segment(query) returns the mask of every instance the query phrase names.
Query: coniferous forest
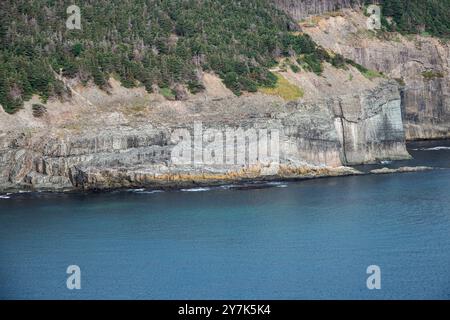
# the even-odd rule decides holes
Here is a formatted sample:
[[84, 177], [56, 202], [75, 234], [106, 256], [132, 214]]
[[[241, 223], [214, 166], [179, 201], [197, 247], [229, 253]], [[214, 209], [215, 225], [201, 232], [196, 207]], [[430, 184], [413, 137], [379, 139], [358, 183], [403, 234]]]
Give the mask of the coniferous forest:
[[396, 31], [404, 33], [428, 33], [433, 36], [446, 37], [450, 37], [450, 0], [381, 0], [382, 7], [383, 19], [384, 24], [389, 31]]
[[[6, 111], [12, 113], [23, 105], [33, 94], [38, 94], [44, 102], [50, 97], [63, 95], [66, 89], [54, 75], [61, 72], [64, 77], [75, 78], [84, 84], [94, 83], [101, 88], [107, 89], [109, 76], [117, 77], [124, 87], [144, 86], [150, 93], [157, 87], [170, 94], [176, 85], [182, 85], [193, 94], [202, 90], [201, 71], [212, 71], [221, 77], [225, 85], [238, 95], [245, 91], [254, 92], [260, 87], [270, 87], [275, 85], [277, 77], [269, 71], [280, 57], [303, 55], [303, 61], [309, 65], [311, 70], [320, 73], [322, 61], [331, 58], [307, 36], [299, 33], [297, 24], [267, 0], [89, 0], [76, 2], [81, 10], [81, 30], [66, 29], [67, 7], [74, 3], [70, 0], [1, 0], [0, 8], [0, 103]], [[403, 0], [384, 0], [384, 15], [392, 17], [393, 22], [385, 24], [390, 31], [413, 32], [427, 31], [434, 35], [448, 35], [449, 25], [450, 0], [407, 1]]]
[[93, 82], [100, 87], [105, 87], [109, 76], [116, 76], [126, 88], [141, 85], [151, 92], [155, 86], [170, 90], [176, 84], [181, 84], [194, 93], [203, 89], [200, 79], [200, 71], [214, 71], [237, 96], [243, 91], [256, 91], [258, 86], [270, 86], [275, 84], [277, 78], [267, 70], [276, 63], [275, 58], [294, 54], [315, 52], [315, 45], [307, 35], [293, 35], [296, 25], [283, 13], [275, 8], [266, 0], [235, 1], [231, 0], [210, 1], [194, 0], [97, 0], [80, 2], [82, 30], [70, 30], [66, 28], [67, 8], [73, 1], [39, 0], [2, 0], [0, 59], [0, 104], [11, 113], [33, 94], [39, 94], [44, 100], [51, 96], [63, 94], [64, 86], [56, 80], [54, 72], [61, 70], [65, 77], [78, 79], [83, 83]]

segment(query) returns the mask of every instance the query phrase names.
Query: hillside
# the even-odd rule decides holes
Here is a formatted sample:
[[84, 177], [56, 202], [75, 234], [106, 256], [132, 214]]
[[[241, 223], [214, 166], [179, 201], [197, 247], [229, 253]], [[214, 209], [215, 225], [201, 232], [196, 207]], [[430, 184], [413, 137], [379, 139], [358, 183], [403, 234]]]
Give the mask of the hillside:
[[[330, 175], [355, 174], [354, 170], [343, 166], [409, 158], [405, 143], [405, 132], [408, 139], [448, 138], [450, 132], [449, 95], [450, 50], [440, 27], [433, 30], [425, 10], [415, 30], [395, 21], [395, 17], [386, 17], [382, 31], [367, 30], [367, 17], [362, 9], [321, 12], [345, 6], [359, 6], [359, 2], [320, 0], [296, 1], [288, 9], [276, 6], [280, 1], [196, 1], [192, 0], [86, 1], [81, 6], [81, 30], [66, 30], [66, 1], [31, 1], [2, 2], [0, 85], [0, 148], [0, 190], [32, 189], [43, 190], [103, 189], [129, 187], [173, 187], [218, 184], [259, 179], [296, 179]], [[226, 157], [234, 158], [234, 149], [217, 142], [218, 152], [208, 153], [213, 142], [206, 138], [204, 148], [194, 144], [194, 152], [206, 152], [207, 163], [178, 163], [179, 153], [174, 152], [180, 137], [172, 135], [182, 127], [188, 135], [196, 132], [199, 121], [206, 131], [214, 130], [219, 136], [232, 127], [244, 130], [250, 147], [259, 143], [251, 131], [266, 130], [278, 132], [279, 160], [250, 162], [250, 155], [244, 162], [223, 162]], [[324, 13], [298, 22], [294, 16], [298, 6], [305, 6], [307, 12]], [[402, 16], [415, 11], [404, 10]]]
[[148, 92], [161, 91], [167, 98], [182, 99], [188, 91], [195, 93], [204, 90], [200, 72], [212, 71], [219, 75], [227, 86], [238, 96], [244, 91], [255, 92], [259, 86], [273, 87], [278, 78], [268, 70], [276, 64], [276, 59], [299, 54], [313, 54], [317, 48], [309, 37], [292, 33], [299, 28], [288, 16], [274, 7], [270, 1], [262, 0], [237, 1], [155, 0], [124, 1], [118, 0], [85, 1], [80, 4], [82, 30], [70, 30], [66, 28], [66, 9], [73, 1], [23, 0], [6, 0], [1, 3], [0, 27], [0, 103], [7, 112], [13, 112], [34, 94], [40, 95], [44, 101], [51, 96], [64, 96], [66, 90], [60, 81], [55, 80], [55, 72], [62, 72], [63, 77], [75, 79], [84, 84], [92, 82], [107, 91], [109, 76], [117, 78], [124, 87], [145, 86]]
[[[278, 77], [270, 71], [282, 57], [304, 56], [299, 63], [319, 74], [323, 68], [320, 64], [324, 61], [340, 64], [317, 46], [308, 36], [297, 32], [299, 28], [289, 16], [295, 17], [362, 5], [362, 1], [338, 0], [318, 0], [308, 1], [296, 0], [202, 1], [194, 0], [84, 1], [80, 4], [81, 14], [81, 30], [66, 29], [67, 9], [72, 1], [28, 0], [6, 0], [1, 2], [0, 29], [0, 103], [7, 112], [13, 113], [35, 94], [39, 95], [45, 103], [49, 97], [70, 95], [70, 91], [55, 76], [58, 72], [85, 85], [92, 83], [107, 91], [109, 87], [108, 78], [115, 77], [125, 87], [144, 86], [148, 92], [159, 91], [167, 98], [181, 100], [190, 92], [195, 94], [204, 90], [201, 73], [210, 71], [219, 75], [225, 85], [237, 95], [247, 92], [255, 92], [262, 87], [274, 88]], [[383, 0], [384, 30], [448, 36], [450, 27], [450, 1], [425, 1]], [[277, 8], [287, 11], [288, 15]]]
[[415, 33], [428, 34], [439, 37], [450, 37], [450, 0], [380, 0], [382, 7], [382, 13], [385, 18], [381, 20], [387, 31], [397, 31], [403, 33]]
[[450, 0], [273, 0], [277, 7], [285, 11], [293, 18], [298, 21], [316, 15], [320, 15], [329, 12], [334, 12], [343, 9], [362, 9], [370, 4], [376, 4], [381, 6], [382, 16], [381, 20], [384, 30], [405, 33], [424, 33], [440, 37], [450, 37]]

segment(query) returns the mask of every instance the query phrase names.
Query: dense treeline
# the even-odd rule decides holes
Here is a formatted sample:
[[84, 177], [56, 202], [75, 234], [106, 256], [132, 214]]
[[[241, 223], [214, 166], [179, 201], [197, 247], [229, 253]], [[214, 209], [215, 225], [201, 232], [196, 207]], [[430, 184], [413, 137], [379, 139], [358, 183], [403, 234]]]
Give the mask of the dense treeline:
[[243, 91], [256, 91], [259, 86], [273, 86], [278, 79], [269, 70], [279, 57], [301, 54], [313, 54], [317, 47], [308, 36], [293, 34], [297, 27], [285, 14], [278, 10], [267, 0], [104, 0], [76, 1], [81, 10], [81, 30], [66, 29], [67, 7], [72, 4], [73, 0], [2, 0], [0, 22], [0, 102], [7, 112], [13, 112], [34, 94], [39, 94], [44, 100], [51, 96], [63, 94], [65, 88], [54, 76], [61, 71], [65, 77], [78, 79], [83, 83], [93, 82], [100, 87], [107, 88], [109, 76], [117, 77], [126, 88], [143, 84], [150, 93], [156, 86], [169, 96], [180, 85], [194, 93], [203, 89], [200, 76], [201, 71], [215, 71], [237, 96]]
[[[125, 87], [144, 86], [150, 93], [157, 87], [166, 97], [178, 97], [177, 90], [188, 90], [193, 93], [203, 90], [201, 71], [214, 71], [237, 96], [244, 91], [254, 92], [261, 86], [274, 86], [278, 78], [268, 70], [282, 57], [295, 56], [302, 68], [321, 74], [322, 62], [326, 61], [339, 66], [341, 57], [331, 57], [307, 36], [295, 32], [297, 27], [291, 19], [273, 6], [270, 0], [81, 0], [76, 3], [81, 9], [81, 30], [66, 29], [67, 7], [73, 4], [73, 0], [0, 0], [0, 103], [7, 112], [13, 112], [34, 94], [39, 94], [44, 101], [52, 96], [62, 96], [66, 90], [63, 84], [55, 78], [55, 73], [61, 72], [64, 77], [76, 79], [85, 84], [91, 82], [107, 90], [109, 76], [117, 77]], [[391, 22], [384, 18], [386, 28], [403, 32], [428, 32], [434, 35], [445, 36], [449, 34], [450, 12], [450, 0], [383, 0], [383, 17], [392, 17]]]
[[[432, 35], [442, 37], [450, 37], [450, 0], [382, 0], [383, 25], [390, 31], [398, 31], [404, 33], [421, 33], [426, 32]], [[391, 18], [390, 22], [386, 17]]]

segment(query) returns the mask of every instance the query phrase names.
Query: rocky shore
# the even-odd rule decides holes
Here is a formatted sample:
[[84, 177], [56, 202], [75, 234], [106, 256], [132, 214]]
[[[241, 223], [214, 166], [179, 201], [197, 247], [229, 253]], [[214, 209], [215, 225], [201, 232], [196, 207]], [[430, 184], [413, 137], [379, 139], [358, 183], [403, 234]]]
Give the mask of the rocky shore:
[[[406, 150], [400, 107], [400, 98], [397, 83], [384, 80], [373, 84], [370, 88], [351, 94], [288, 102], [277, 97], [260, 94], [236, 97], [223, 91], [224, 96], [213, 97], [206, 95], [185, 101], [166, 101], [139, 89], [128, 91], [113, 83], [116, 93], [107, 95], [94, 88], [76, 89], [80, 96], [64, 103], [55, 101], [48, 104], [46, 114], [37, 118], [32, 116], [32, 108], [28, 106], [16, 115], [0, 114], [0, 120], [7, 125], [0, 129], [0, 190], [90, 190], [143, 187], [185, 187], [255, 180], [269, 180], [346, 175], [357, 173], [347, 165], [378, 162], [382, 160], [407, 159], [409, 155]], [[271, 135], [272, 156], [264, 158], [262, 152], [267, 145], [261, 145], [262, 133]], [[180, 129], [184, 134], [184, 158], [188, 160], [181, 163], [178, 153], [180, 149]], [[242, 139], [243, 145], [225, 138], [231, 129], [233, 139]], [[210, 133], [215, 131], [216, 143], [210, 141]], [[200, 132], [200, 145], [196, 137]]]

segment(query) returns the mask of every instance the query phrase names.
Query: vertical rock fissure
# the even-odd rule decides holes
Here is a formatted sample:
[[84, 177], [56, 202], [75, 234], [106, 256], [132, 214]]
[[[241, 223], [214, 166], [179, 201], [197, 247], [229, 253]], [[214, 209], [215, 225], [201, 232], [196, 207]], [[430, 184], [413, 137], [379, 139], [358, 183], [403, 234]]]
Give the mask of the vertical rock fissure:
[[339, 117], [341, 122], [342, 132], [342, 149], [344, 164], [348, 164], [348, 162], [346, 152], [346, 145], [345, 132], [344, 119], [344, 115], [341, 101], [339, 101], [340, 115]]

